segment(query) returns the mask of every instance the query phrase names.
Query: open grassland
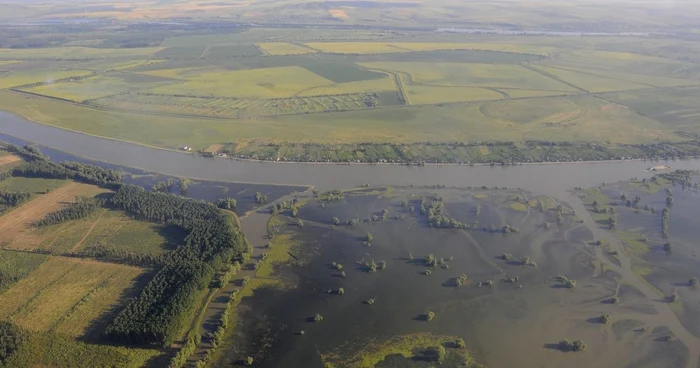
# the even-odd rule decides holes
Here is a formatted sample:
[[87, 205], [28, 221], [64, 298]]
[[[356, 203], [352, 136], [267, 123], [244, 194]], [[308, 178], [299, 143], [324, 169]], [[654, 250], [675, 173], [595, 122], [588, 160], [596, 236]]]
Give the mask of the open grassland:
[[374, 93], [390, 91], [396, 91], [397, 89], [396, 85], [392, 79], [387, 76], [383, 77], [385, 78], [362, 81], [341, 83], [337, 83], [309, 88], [297, 94], [299, 96], [310, 96], [333, 95], [343, 94], [366, 93]]
[[246, 117], [267, 116], [353, 110], [379, 106], [382, 104], [381, 99], [376, 93], [362, 93], [335, 95], [284, 98], [280, 99], [247, 99], [216, 97], [191, 97], [132, 93], [113, 96], [92, 101], [96, 105], [127, 110], [192, 115], [220, 117]]
[[[324, 114], [296, 115], [255, 119], [209, 120], [198, 118], [183, 118], [112, 111], [108, 112], [0, 91], [0, 107], [31, 119], [93, 134], [124, 139], [145, 144], [175, 148], [188, 145], [203, 149], [214, 143], [237, 142], [260, 139], [273, 141], [331, 143], [446, 141], [519, 141], [533, 139], [560, 141], [587, 141], [636, 143], [655, 141], [676, 141], [680, 138], [674, 134], [676, 128], [637, 114], [634, 110], [590, 97], [547, 98], [528, 100], [509, 100], [462, 105], [415, 107], [395, 107]], [[554, 104], [559, 106], [564, 110], [537, 112], [542, 108]], [[562, 99], [575, 101], [574, 105], [557, 103]], [[522, 116], [535, 116], [524, 121]], [[435, 120], [440, 122], [436, 130]]]
[[697, 124], [700, 114], [700, 107], [697, 102], [700, 101], [700, 88], [695, 87], [693, 88], [682, 88], [671, 90], [666, 90], [661, 93], [654, 90], [633, 91], [610, 94], [606, 94], [604, 98], [611, 101], [628, 107], [644, 116], [657, 120], [672, 129], [692, 131], [698, 131]]
[[0, 89], [3, 89], [39, 83], [52, 83], [57, 80], [87, 76], [94, 72], [87, 70], [58, 70], [50, 71], [46, 71], [18, 72], [5, 75], [0, 74]]
[[63, 186], [69, 182], [65, 180], [55, 179], [32, 178], [20, 177], [11, 177], [0, 182], [0, 190], [7, 191], [21, 191], [28, 192], [33, 195], [41, 195]]
[[[74, 200], [76, 196], [83, 196], [88, 197], [95, 196], [109, 191], [92, 185], [69, 182], [46, 194], [41, 195], [25, 204], [0, 217], [0, 246], [11, 249], [34, 249], [40, 245], [43, 239], [33, 231], [33, 224], [48, 214], [62, 208]], [[35, 188], [45, 188], [55, 182], [38, 182]], [[47, 179], [33, 179], [42, 181]], [[26, 187], [23, 191], [29, 191]]]
[[328, 53], [351, 54], [399, 53], [403, 52], [424, 51], [449, 50], [479, 50], [508, 52], [525, 53], [545, 55], [556, 50], [555, 48], [543, 46], [534, 46], [525, 44], [491, 43], [463, 43], [441, 42], [335, 42], [312, 42], [304, 44], [313, 49]]
[[629, 82], [622, 80], [603, 77], [591, 74], [544, 66], [532, 66], [533, 69], [546, 75], [550, 75], [555, 78], [570, 84], [586, 92], [604, 92], [611, 91], [630, 90], [648, 88], [648, 86]]
[[367, 81], [386, 78], [386, 73], [368, 70], [354, 63], [338, 61], [328, 62], [314, 62], [302, 63], [301, 65], [308, 70], [327, 79], [339, 84], [351, 82]]
[[[544, 70], [558, 76], [556, 73], [570, 73], [576, 79], [583, 80], [595, 89], [601, 89], [594, 82], [601, 82], [605, 87], [605, 83], [619, 82], [622, 83], [613, 90], [639, 89], [639, 87], [626, 88], [624, 83], [640, 85], [644, 88], [655, 87], [675, 87], [696, 85], [700, 85], [700, 80], [686, 79], [671, 77], [657, 76], [646, 74], [639, 74], [629, 73], [622, 70], [617, 70], [613, 71], [590, 68], [550, 65], [546, 64], [544, 65], [536, 66], [537, 69]], [[565, 77], [561, 74], [563, 79], [569, 82], [574, 83]], [[607, 79], [612, 81], [605, 82]], [[590, 82], [585, 79], [589, 78]]]
[[580, 68], [613, 73], [627, 73], [640, 76], [636, 80], [643, 82], [643, 76], [676, 78], [690, 80], [700, 80], [700, 65], [685, 61], [628, 53], [587, 50], [576, 50], [565, 53], [559, 57], [547, 62], [549, 65], [576, 69]]
[[518, 65], [511, 65], [464, 63], [423, 63], [401, 62], [373, 62], [360, 64], [368, 68], [397, 72], [410, 76], [410, 84], [433, 86], [452, 86], [508, 88], [565, 91], [576, 91], [568, 85]]
[[103, 58], [123, 58], [127, 57], [134, 58], [144, 58], [149, 57], [162, 50], [160, 47], [146, 48], [113, 49], [105, 48], [72, 47], [62, 47], [58, 48], [22, 49], [0, 49], [0, 58], [6, 60], [29, 59], [52, 59], [56, 60], [65, 59], [73, 60]]
[[262, 55], [262, 51], [253, 44], [243, 44], [234, 43], [230, 44], [212, 44], [208, 46], [209, 50], [202, 54], [202, 58], [220, 59], [224, 59], [238, 57], [249, 57]]
[[269, 55], [294, 55], [315, 53], [316, 51], [308, 48], [304, 46], [285, 42], [265, 42], [256, 44], [260, 49]]
[[154, 349], [126, 348], [106, 345], [90, 344], [60, 335], [41, 332], [43, 333], [33, 333], [27, 342], [5, 363], [7, 367], [49, 367], [58, 368], [91, 367], [139, 368], [146, 366], [149, 361], [163, 353], [159, 350]]
[[15, 283], [28, 275], [48, 259], [47, 255], [20, 252], [0, 250], [0, 294], [6, 290]]
[[49, 84], [23, 89], [25, 91], [42, 95], [64, 99], [79, 102], [117, 94], [127, 93], [149, 88], [152, 88], [176, 82], [177, 81], [164, 78], [149, 76], [142, 76], [125, 73], [113, 72], [88, 78]]
[[150, 92], [161, 94], [181, 94], [203, 96], [242, 97], [243, 98], [272, 98], [291, 97], [300, 92], [313, 87], [332, 84], [332, 82], [301, 67], [280, 67], [239, 71], [188, 69], [167, 70], [156, 72], [144, 72], [144, 74], [170, 78], [180, 79], [184, 82], [153, 88]]
[[412, 105], [449, 103], [453, 102], [472, 101], [495, 100], [502, 99], [503, 95], [495, 90], [483, 88], [471, 87], [454, 87], [434, 86], [412, 85], [408, 84], [404, 86], [407, 102]]
[[0, 318], [8, 320], [32, 331], [54, 331], [75, 337], [82, 336], [90, 331], [92, 322], [111, 309], [124, 297], [123, 293], [133, 286], [136, 279], [144, 270], [136, 267], [59, 257], [52, 257], [6, 291], [0, 295]]
[[95, 213], [83, 219], [71, 221], [34, 230], [34, 235], [43, 239], [39, 247], [45, 250], [53, 252], [79, 252], [87, 247], [98, 245], [109, 249], [125, 251], [136, 254], [159, 254], [169, 249], [173, 249], [184, 241], [184, 234], [172, 228], [161, 226], [147, 222], [135, 220], [127, 216], [123, 212], [105, 209], [98, 209]]

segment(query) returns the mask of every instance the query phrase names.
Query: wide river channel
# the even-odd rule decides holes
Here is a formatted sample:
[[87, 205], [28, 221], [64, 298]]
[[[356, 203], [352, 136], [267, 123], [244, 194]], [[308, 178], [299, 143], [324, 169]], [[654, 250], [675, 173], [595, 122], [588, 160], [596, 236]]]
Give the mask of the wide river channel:
[[207, 158], [183, 152], [164, 150], [121, 141], [87, 135], [33, 122], [5, 112], [0, 112], [0, 140], [18, 144], [28, 141], [89, 159], [173, 176], [222, 181], [287, 185], [313, 185], [321, 189], [349, 188], [365, 184], [376, 185], [441, 185], [462, 187], [479, 186], [518, 188], [549, 195], [561, 195], [576, 187], [588, 187], [625, 180], [635, 177], [639, 178], [654, 175], [646, 169], [652, 166], [667, 164], [675, 169], [700, 169], [700, 159], [664, 162], [639, 161], [551, 164], [531, 164], [503, 167], [447, 165], [408, 166], [400, 165], [281, 163], [247, 161], [219, 158]]

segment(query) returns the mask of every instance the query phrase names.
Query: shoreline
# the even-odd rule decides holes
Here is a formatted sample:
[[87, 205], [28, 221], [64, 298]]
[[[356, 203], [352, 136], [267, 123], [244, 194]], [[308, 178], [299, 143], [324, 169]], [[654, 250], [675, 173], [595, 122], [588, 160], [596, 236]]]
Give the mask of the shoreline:
[[[169, 148], [156, 146], [124, 139], [98, 135], [37, 121], [12, 112], [2, 110], [3, 112], [21, 119], [45, 126], [91, 137], [115, 142], [129, 144], [157, 150], [204, 158], [221, 159], [232, 161], [238, 161], [277, 164], [332, 165], [340, 166], [349, 165], [365, 165], [369, 166], [380, 165], [394, 165], [411, 167], [432, 166], [464, 166], [468, 167], [477, 166], [492, 166], [492, 163], [431, 163], [411, 164], [396, 162], [323, 162], [301, 161], [276, 161], [260, 159], [215, 156], [211, 157], [204, 156], [196, 152], [190, 152]], [[687, 160], [698, 159], [699, 157], [693, 157], [689, 158], [679, 158], [675, 159], [663, 158], [646, 158], [599, 160], [562, 161], [554, 162], [543, 161], [533, 162], [524, 162], [505, 165], [494, 163], [493, 167], [503, 167], [533, 165], [553, 165], [611, 163], [632, 162], [648, 161], [657, 162], [664, 162], [680, 160]], [[32, 140], [14, 136], [0, 131], [0, 133], [19, 139], [38, 144], [40, 144]], [[74, 154], [70, 152], [59, 150], [79, 157], [94, 160], [90, 158]], [[130, 166], [129, 167], [146, 171], [152, 171], [141, 168]], [[54, 149], [50, 145], [43, 145]], [[99, 160], [94, 161], [105, 162]]]

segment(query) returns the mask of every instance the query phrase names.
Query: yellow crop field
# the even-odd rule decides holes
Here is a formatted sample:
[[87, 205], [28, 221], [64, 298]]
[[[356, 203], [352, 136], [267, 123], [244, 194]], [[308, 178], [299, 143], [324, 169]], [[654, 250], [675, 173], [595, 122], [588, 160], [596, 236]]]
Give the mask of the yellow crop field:
[[294, 55], [315, 53], [316, 51], [303, 46], [285, 42], [266, 42], [262, 43], [258, 43], [255, 45], [265, 52], [270, 55]]
[[135, 280], [144, 270], [135, 267], [69, 258], [52, 257], [0, 296], [0, 318], [7, 319], [29, 330], [40, 331], [59, 330], [76, 337], [83, 335], [93, 320], [114, 305], [125, 290], [132, 286]]
[[616, 91], [640, 89], [649, 87], [642, 85], [621, 80], [603, 77], [592, 74], [578, 72], [550, 67], [532, 65], [533, 68], [545, 72], [585, 90], [591, 92], [601, 92]]
[[0, 65], [8, 65], [13, 64], [20, 63], [23, 61], [15, 60], [0, 60]]
[[303, 68], [295, 66], [232, 71], [216, 69], [196, 69], [192, 68], [176, 69], [148, 72], [142, 74], [181, 79], [181, 83], [172, 84], [151, 89], [150, 92], [162, 94], [185, 94], [201, 96], [215, 96], [249, 98], [272, 98], [291, 97], [298, 93], [317, 86], [331, 86], [333, 82]]
[[438, 42], [392, 42], [388, 43], [384, 42], [315, 42], [311, 43], [305, 43], [306, 46], [329, 53], [362, 54], [389, 53], [420, 51], [451, 50], [477, 50], [494, 51], [535, 54], [544, 55], [557, 50], [556, 48], [544, 46], [520, 44], [496, 43], [460, 43]]
[[12, 73], [8, 75], [0, 77], [0, 89], [4, 89], [42, 82], [50, 83], [56, 80], [65, 78], [86, 76], [91, 74], [94, 72], [87, 70], [59, 70], [55, 71], [42, 71], [28, 72]]
[[396, 62], [370, 62], [360, 64], [371, 69], [386, 70], [410, 75], [410, 84], [432, 86], [456, 86], [531, 89], [568, 91], [577, 91], [571, 87], [554, 79], [545, 76], [518, 65], [501, 64], [453, 63]]
[[442, 87], [411, 85], [405, 85], [404, 89], [408, 103], [412, 105], [427, 104], [435, 104], [456, 102], [469, 101], [497, 100], [504, 98], [501, 94], [493, 90], [483, 88], [471, 87]]
[[77, 47], [57, 47], [55, 48], [23, 49], [0, 49], [0, 58], [7, 59], [57, 59], [68, 58], [72, 59], [85, 58], [113, 58], [140, 57], [151, 56], [164, 48], [162, 47], [138, 48], [121, 48], [117, 49], [99, 48]]
[[164, 81], [144, 81], [138, 82], [128, 81], [117, 76], [112, 76], [104, 74], [90, 78], [43, 85], [26, 89], [26, 91], [43, 95], [81, 102], [85, 100], [99, 98], [115, 94], [141, 90], [175, 82], [174, 80], [170, 82]]
[[370, 80], [331, 84], [308, 89], [298, 94], [299, 97], [325, 95], [332, 95], [356, 93], [365, 93], [389, 91], [396, 91], [397, 87], [394, 83], [393, 79], [388, 77], [385, 78]]

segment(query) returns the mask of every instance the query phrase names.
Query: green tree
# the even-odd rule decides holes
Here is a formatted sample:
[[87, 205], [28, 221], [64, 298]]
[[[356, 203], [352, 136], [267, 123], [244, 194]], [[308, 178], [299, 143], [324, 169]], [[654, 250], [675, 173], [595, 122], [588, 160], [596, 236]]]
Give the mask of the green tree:
[[254, 358], [249, 356], [245, 359], [245, 365], [248, 366], [252, 366], [254, 363]]
[[324, 318], [319, 314], [317, 312], [313, 319], [314, 322], [319, 322], [323, 321]]
[[694, 277], [689, 280], [689, 286], [694, 286], [698, 285], [698, 278]]
[[373, 239], [372, 233], [368, 232], [366, 234], [365, 240], [367, 243], [371, 243]]
[[426, 266], [430, 267], [434, 267], [437, 266], [437, 260], [434, 254], [430, 253], [432, 254], [430, 254], [426, 256], [424, 261]]
[[299, 228], [303, 228], [304, 226], [304, 221], [302, 219], [298, 219], [297, 224], [297, 225]]
[[426, 321], [432, 321], [434, 319], [435, 315], [435, 313], [431, 311], [429, 311], [424, 317]]
[[604, 314], [599, 318], [601, 323], [606, 324], [608, 324], [611, 320], [611, 316], [608, 314]]
[[337, 294], [340, 295], [344, 295], [345, 291], [343, 287], [341, 287], [337, 290]]
[[663, 245], [664, 252], [670, 253], [672, 250], [672, 244], [669, 242], [668, 242]]
[[189, 188], [190, 180], [186, 178], [181, 178], [179, 181], [179, 190], [181, 195], [186, 196]]
[[466, 345], [463, 339], [459, 338], [455, 340], [454, 344], [455, 348], [465, 348], [466, 346]]
[[339, 225], [340, 221], [338, 217], [332, 217], [332, 221], [333, 225]]

